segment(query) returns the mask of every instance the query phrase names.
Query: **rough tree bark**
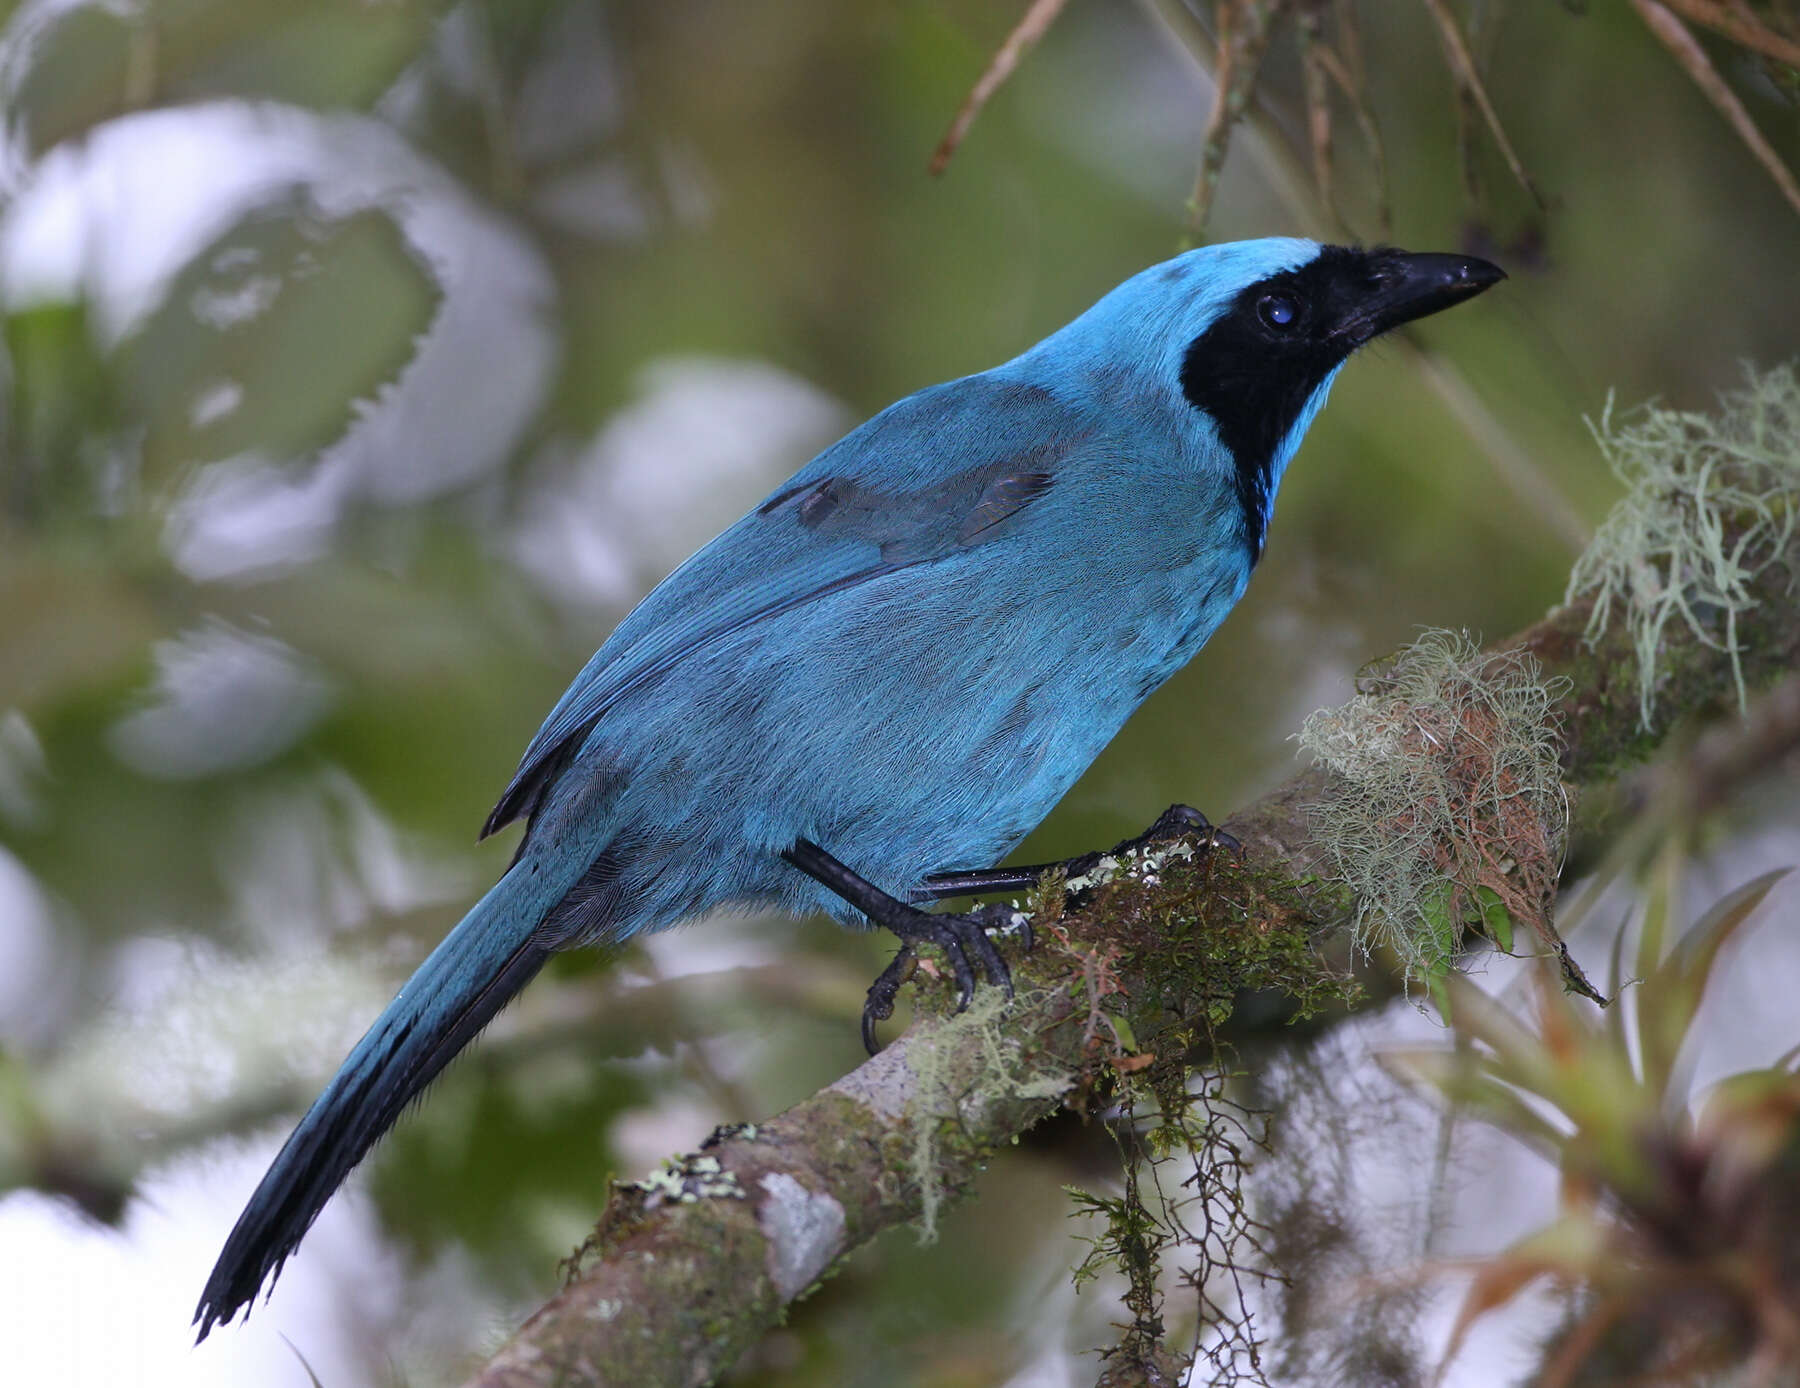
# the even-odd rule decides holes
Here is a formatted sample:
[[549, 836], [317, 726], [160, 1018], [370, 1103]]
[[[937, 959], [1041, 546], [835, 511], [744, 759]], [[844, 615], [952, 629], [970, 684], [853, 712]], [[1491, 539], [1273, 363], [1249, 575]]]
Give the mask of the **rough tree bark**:
[[[1063, 1105], [1081, 1105], [1097, 1070], [1116, 1057], [1100, 1007], [1126, 1019], [1140, 1052], [1185, 1065], [1193, 1031], [1183, 1021], [1225, 1008], [1242, 989], [1281, 985], [1267, 945], [1283, 939], [1319, 944], [1341, 936], [1353, 903], [1329, 881], [1308, 831], [1308, 809], [1325, 784], [1317, 770], [1304, 772], [1226, 821], [1246, 851], [1177, 858], [1074, 899], [1047, 901], [1032, 954], [1009, 950], [1020, 995], [1002, 1014], [990, 989], [964, 1017], [946, 1017], [944, 984], [922, 978], [918, 1017], [904, 1035], [859, 1069], [768, 1122], [715, 1134], [703, 1150], [649, 1183], [618, 1187], [565, 1288], [534, 1314], [473, 1381], [482, 1388], [702, 1385], [721, 1373], [845, 1255], [888, 1227], [934, 1216], [938, 1203], [964, 1189], [992, 1151]], [[1672, 625], [1660, 662], [1655, 725], [1641, 727], [1636, 660], [1620, 622], [1592, 649], [1583, 640], [1591, 609], [1580, 602], [1562, 607], [1492, 651], [1524, 648], [1571, 687], [1562, 704], [1565, 780], [1577, 790], [1607, 785], [1648, 758], [1678, 724], [1736, 698], [1726, 651]], [[1755, 687], [1800, 666], [1800, 596], [1791, 589], [1796, 551], [1758, 580], [1757, 606], [1737, 618], [1744, 676]]]

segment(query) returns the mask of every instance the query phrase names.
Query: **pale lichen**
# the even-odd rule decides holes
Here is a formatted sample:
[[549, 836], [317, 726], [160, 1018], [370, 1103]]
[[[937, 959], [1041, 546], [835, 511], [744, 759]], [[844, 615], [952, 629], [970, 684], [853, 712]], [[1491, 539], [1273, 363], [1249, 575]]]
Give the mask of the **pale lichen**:
[[1313, 713], [1297, 739], [1330, 773], [1325, 794], [1311, 809], [1312, 831], [1336, 875], [1356, 896], [1354, 939], [1365, 950], [1377, 945], [1391, 949], [1412, 977], [1431, 977], [1448, 965], [1465, 922], [1522, 923], [1554, 942], [1547, 915], [1557, 880], [1568, 814], [1558, 763], [1560, 738], [1556, 707], [1567, 681], [1546, 679], [1536, 661], [1522, 650], [1485, 654], [1468, 635], [1432, 629], [1360, 679], [1358, 694], [1340, 708]]
[[1800, 379], [1792, 363], [1762, 373], [1746, 368], [1747, 388], [1722, 394], [1717, 414], [1678, 411], [1651, 404], [1622, 419], [1615, 419], [1611, 396], [1592, 434], [1613, 470], [1627, 489], [1571, 572], [1566, 600], [1591, 596], [1593, 605], [1586, 636], [1591, 645], [1605, 633], [1616, 608], [1630, 635], [1638, 666], [1640, 725], [1649, 730], [1655, 706], [1659, 655], [1669, 623], [1678, 618], [1699, 641], [1729, 653], [1741, 708], [1746, 697], [1740, 657], [1738, 616], [1754, 604], [1750, 586], [1793, 540], [1800, 499]]
[[794, 1300], [821, 1276], [844, 1249], [847, 1219], [842, 1204], [828, 1193], [811, 1191], [790, 1174], [774, 1172], [765, 1174], [759, 1182], [766, 1196], [758, 1210], [758, 1223], [768, 1243], [764, 1264], [772, 1283], [784, 1301]]
[[[919, 1227], [921, 1243], [935, 1240], [937, 1216], [946, 1195], [941, 1157], [944, 1142], [960, 1129], [976, 1126], [988, 1105], [1058, 1098], [1067, 1092], [1077, 1077], [1064, 1067], [1044, 1065], [1028, 1056], [1022, 1039], [1008, 1031], [1007, 1018], [1012, 1004], [1001, 988], [980, 988], [966, 1010], [939, 1023], [916, 1026], [904, 1054], [915, 1083], [906, 1111], [909, 1172], [920, 1193]], [[1032, 999], [1025, 995], [1019, 1005], [1028, 1007]]]
[[644, 1195], [643, 1208], [650, 1211], [665, 1203], [695, 1203], [704, 1199], [746, 1199], [747, 1194], [738, 1182], [735, 1172], [723, 1168], [718, 1158], [695, 1153], [690, 1153], [666, 1159], [662, 1166], [640, 1181], [619, 1183], [621, 1188], [641, 1191]]
[[1178, 840], [1172, 842], [1138, 846], [1102, 855], [1087, 872], [1067, 878], [1063, 884], [1064, 891], [1071, 895], [1092, 890], [1124, 877], [1130, 877], [1152, 886], [1159, 884], [1161, 868], [1176, 860], [1192, 860], [1199, 850], [1190, 841]]

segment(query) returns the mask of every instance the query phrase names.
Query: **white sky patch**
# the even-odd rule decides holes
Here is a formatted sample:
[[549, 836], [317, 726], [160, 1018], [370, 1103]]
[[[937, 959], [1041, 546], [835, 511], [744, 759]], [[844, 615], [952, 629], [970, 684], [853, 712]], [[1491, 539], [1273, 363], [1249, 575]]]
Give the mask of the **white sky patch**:
[[325, 551], [347, 495], [346, 475], [321, 468], [300, 469], [261, 454], [243, 454], [213, 463], [200, 470], [171, 510], [164, 539], [181, 570], [197, 582], [254, 578], [309, 561]]
[[373, 1382], [381, 1370], [360, 1351], [361, 1330], [382, 1331], [401, 1310], [397, 1259], [383, 1247], [368, 1203], [353, 1194], [331, 1201], [280, 1279], [273, 1302], [255, 1307], [248, 1321], [217, 1328], [205, 1344], [195, 1348], [190, 1320], [208, 1271], [241, 1207], [279, 1142], [272, 1133], [252, 1143], [226, 1142], [149, 1178], [116, 1231], [93, 1223], [62, 1201], [27, 1191], [0, 1199], [0, 1301], [7, 1323], [31, 1331], [8, 1335], [8, 1381], [35, 1384], [106, 1384], [110, 1388], [175, 1385], [185, 1388], [308, 1388], [307, 1366], [327, 1385]]
[[517, 561], [553, 596], [579, 604], [622, 606], [633, 602], [707, 540], [741, 516], [787, 474], [844, 431], [850, 421], [846, 408], [811, 384], [768, 364], [700, 358], [674, 358], [653, 363], [638, 376], [639, 398], [616, 414], [566, 466], [540, 468], [536, 490], [526, 500], [511, 546]]

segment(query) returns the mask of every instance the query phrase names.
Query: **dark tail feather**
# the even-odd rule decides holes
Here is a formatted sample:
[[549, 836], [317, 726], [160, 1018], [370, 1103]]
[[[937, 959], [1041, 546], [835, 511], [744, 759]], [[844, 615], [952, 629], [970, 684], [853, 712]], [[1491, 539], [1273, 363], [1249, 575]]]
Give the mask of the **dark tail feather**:
[[207, 1283], [194, 1318], [203, 1341], [215, 1323], [227, 1322], [277, 1274], [335, 1190], [409, 1103], [539, 970], [550, 951], [533, 942], [535, 921], [516, 919], [517, 905], [504, 877], [425, 961], [356, 1047], [286, 1142], [238, 1220]]

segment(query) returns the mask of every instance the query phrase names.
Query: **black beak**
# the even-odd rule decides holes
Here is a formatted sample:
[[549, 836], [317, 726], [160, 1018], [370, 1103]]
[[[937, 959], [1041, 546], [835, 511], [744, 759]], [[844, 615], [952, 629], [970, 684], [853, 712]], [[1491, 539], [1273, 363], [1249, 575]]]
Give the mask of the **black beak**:
[[1477, 295], [1507, 277], [1499, 267], [1475, 257], [1438, 253], [1412, 253], [1394, 251], [1376, 254], [1371, 262], [1372, 282], [1368, 296], [1355, 312], [1347, 316], [1339, 329], [1358, 345], [1403, 324], [1440, 311]]

